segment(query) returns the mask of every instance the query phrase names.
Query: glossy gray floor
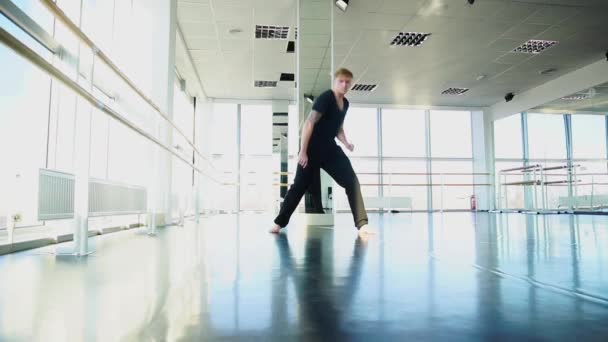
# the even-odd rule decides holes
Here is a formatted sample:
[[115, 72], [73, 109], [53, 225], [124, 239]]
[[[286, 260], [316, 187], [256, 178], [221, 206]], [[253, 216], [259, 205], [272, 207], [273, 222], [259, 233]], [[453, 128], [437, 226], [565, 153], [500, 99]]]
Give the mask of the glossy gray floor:
[[57, 246], [0, 257], [0, 341], [178, 341], [239, 340], [280, 341], [407, 340], [482, 341], [486, 340], [585, 341], [608, 341], [608, 217], [538, 216], [457, 213], [431, 214], [370, 215], [371, 222], [379, 228], [379, 234], [366, 241], [357, 238], [348, 214], [339, 214], [335, 229], [305, 227], [296, 221], [283, 235], [267, 235], [269, 217], [264, 215], [218, 216], [204, 220], [198, 226], [174, 227], [160, 231], [154, 238], [128, 231], [90, 239], [96, 252], [87, 259], [53, 255]]

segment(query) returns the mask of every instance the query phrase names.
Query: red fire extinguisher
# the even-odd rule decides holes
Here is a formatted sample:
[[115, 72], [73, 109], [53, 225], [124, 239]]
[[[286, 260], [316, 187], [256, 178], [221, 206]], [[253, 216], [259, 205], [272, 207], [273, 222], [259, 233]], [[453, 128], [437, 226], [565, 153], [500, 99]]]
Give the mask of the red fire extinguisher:
[[472, 211], [475, 211], [477, 209], [476, 202], [476, 196], [474, 195], [473, 194], [470, 198], [470, 207]]

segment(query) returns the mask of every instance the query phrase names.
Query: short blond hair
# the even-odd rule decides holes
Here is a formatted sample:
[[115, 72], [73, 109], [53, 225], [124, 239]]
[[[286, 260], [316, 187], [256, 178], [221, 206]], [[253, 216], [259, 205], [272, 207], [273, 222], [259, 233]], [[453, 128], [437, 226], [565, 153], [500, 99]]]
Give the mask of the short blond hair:
[[353, 73], [349, 70], [345, 68], [340, 68], [336, 70], [334, 74], [334, 78], [336, 78], [339, 76], [346, 76], [352, 79], [353, 77]]

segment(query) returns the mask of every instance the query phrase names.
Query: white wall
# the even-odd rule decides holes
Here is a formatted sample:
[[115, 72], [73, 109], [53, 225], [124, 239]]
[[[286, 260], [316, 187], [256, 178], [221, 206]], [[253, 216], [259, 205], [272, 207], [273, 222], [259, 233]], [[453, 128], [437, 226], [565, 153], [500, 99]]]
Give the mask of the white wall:
[[491, 106], [492, 119], [495, 120], [528, 110], [537, 106], [545, 104], [554, 100], [606, 82], [608, 82], [608, 61], [604, 59], [599, 61], [565, 75], [534, 88], [519, 94], [515, 93], [515, 97], [511, 102], [502, 101]]

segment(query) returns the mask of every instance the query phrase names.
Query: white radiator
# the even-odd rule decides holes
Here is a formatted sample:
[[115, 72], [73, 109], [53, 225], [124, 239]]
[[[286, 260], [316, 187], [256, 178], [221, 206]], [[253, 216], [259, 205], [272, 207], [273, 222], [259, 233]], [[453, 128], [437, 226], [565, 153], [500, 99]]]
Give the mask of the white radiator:
[[89, 216], [106, 216], [115, 215], [136, 214], [145, 213], [147, 210], [147, 190], [142, 187], [128, 185], [95, 179], [91, 179], [89, 183]]
[[40, 169], [39, 174], [38, 215], [38, 220], [43, 221], [48, 220], [69, 219], [74, 217], [74, 194], [75, 182], [74, 175], [46, 169]]
[[[582, 208], [603, 207], [608, 206], [608, 195], [604, 194], [596, 194], [592, 196], [589, 195], [572, 196], [572, 204], [577, 208]], [[560, 196], [558, 200], [558, 208], [568, 208], [570, 203], [568, 196]]]

